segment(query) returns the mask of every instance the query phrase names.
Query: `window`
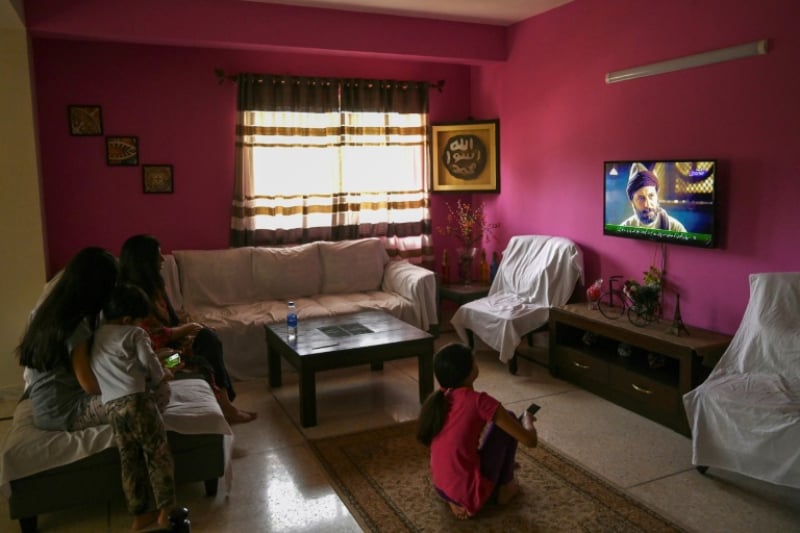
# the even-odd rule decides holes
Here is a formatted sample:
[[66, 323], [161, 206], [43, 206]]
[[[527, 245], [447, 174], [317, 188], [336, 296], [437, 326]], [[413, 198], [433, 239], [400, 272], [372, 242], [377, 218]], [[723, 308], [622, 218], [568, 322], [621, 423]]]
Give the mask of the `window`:
[[328, 80], [251, 75], [239, 75], [239, 122], [237, 126], [237, 167], [232, 222], [232, 245], [280, 244], [377, 236], [385, 239], [389, 251], [417, 261], [429, 253], [430, 244], [427, 84], [361, 80]]

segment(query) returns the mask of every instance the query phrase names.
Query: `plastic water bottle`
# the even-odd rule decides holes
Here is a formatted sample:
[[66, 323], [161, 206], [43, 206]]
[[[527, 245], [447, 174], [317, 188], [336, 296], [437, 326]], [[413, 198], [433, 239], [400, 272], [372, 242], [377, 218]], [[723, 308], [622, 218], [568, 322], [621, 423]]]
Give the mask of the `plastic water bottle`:
[[288, 301], [287, 322], [287, 332], [289, 341], [296, 341], [297, 337], [298, 329], [298, 319], [296, 311], [296, 306], [294, 301]]

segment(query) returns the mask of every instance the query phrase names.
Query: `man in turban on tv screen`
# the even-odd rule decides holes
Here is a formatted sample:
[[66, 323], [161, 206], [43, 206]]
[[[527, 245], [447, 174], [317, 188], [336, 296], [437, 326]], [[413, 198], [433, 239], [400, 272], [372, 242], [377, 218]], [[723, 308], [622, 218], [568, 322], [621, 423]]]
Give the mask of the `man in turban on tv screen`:
[[682, 232], [686, 232], [686, 228], [677, 219], [670, 217], [667, 213], [659, 204], [658, 193], [660, 184], [658, 176], [641, 163], [634, 163], [630, 169], [630, 174], [626, 189], [634, 214], [620, 224], [625, 226]]

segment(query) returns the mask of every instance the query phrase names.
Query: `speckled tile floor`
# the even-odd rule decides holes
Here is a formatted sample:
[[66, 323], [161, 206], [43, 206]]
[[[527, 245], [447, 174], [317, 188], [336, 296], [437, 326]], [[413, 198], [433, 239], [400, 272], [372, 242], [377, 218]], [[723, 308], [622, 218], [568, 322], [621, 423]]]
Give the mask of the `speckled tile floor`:
[[[381, 373], [358, 367], [317, 374], [318, 426], [304, 429], [299, 426], [297, 376], [285, 371], [283, 387], [271, 391], [266, 379], [237, 383], [237, 405], [258, 412], [257, 422], [234, 426], [233, 483], [229, 496], [222, 489], [215, 498], [204, 497], [202, 484], [179, 486], [179, 503], [189, 507], [193, 533], [250, 531], [279, 532], [309, 531], [344, 532], [361, 530], [326, 478], [326, 474], [309, 449], [305, 438], [341, 434], [413, 419], [418, 414], [417, 370], [414, 358], [387, 363]], [[543, 366], [521, 359], [519, 373], [513, 377], [491, 351], [478, 351], [481, 374], [475, 386], [496, 396], [508, 407], [519, 411], [532, 400], [542, 405], [537, 422], [542, 440], [694, 532], [800, 532], [800, 491], [783, 488], [712, 469], [703, 477], [690, 464], [691, 440], [550, 375]], [[38, 517], [41, 532], [127, 532], [131, 521], [121, 500]], [[18, 531], [18, 525], [8, 518], [7, 501], [0, 497], [0, 532]], [[450, 331], [437, 338], [437, 346], [456, 339]], [[11, 422], [1, 420], [0, 435], [5, 435]]]

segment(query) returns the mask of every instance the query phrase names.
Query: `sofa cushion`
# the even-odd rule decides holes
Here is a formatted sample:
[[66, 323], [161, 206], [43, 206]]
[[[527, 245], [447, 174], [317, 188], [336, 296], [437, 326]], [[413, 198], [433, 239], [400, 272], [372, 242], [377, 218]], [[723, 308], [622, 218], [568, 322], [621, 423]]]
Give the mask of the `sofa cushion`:
[[256, 298], [253, 293], [253, 279], [251, 258], [253, 247], [243, 247], [220, 250], [197, 250], [175, 251], [174, 255], [179, 267], [184, 304], [190, 306], [213, 304], [214, 305], [229, 305], [253, 302]]
[[389, 262], [389, 257], [382, 242], [376, 238], [349, 241], [327, 242], [320, 242], [319, 247], [322, 266], [322, 294], [336, 294], [380, 290], [385, 265]]
[[251, 289], [256, 300], [279, 300], [284, 301], [319, 294], [322, 276], [322, 271], [317, 242], [302, 245], [287, 247], [259, 247], [253, 248], [253, 279], [254, 283]]

